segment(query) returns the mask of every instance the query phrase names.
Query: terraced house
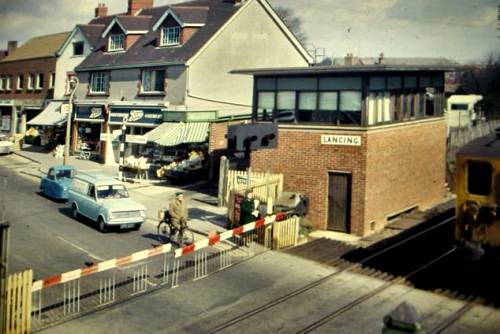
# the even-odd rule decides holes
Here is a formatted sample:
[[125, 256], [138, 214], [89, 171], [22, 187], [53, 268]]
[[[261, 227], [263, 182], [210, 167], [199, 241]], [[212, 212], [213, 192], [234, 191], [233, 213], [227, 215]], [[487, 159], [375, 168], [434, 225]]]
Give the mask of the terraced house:
[[[95, 36], [105, 28], [101, 25], [78, 25], [72, 31], [37, 37], [31, 39], [18, 48], [15, 41], [9, 42], [7, 54], [0, 62], [0, 95], [1, 127], [3, 131], [22, 136], [30, 125], [39, 126], [43, 137], [46, 130], [62, 125], [66, 122], [66, 115], [61, 112], [61, 105], [67, 99], [70, 92], [69, 81], [71, 77], [75, 75], [74, 69], [93, 49], [95, 42]], [[63, 132], [64, 128], [58, 129]]]
[[[230, 74], [232, 68], [257, 67], [306, 66], [313, 62], [310, 56], [265, 0], [204, 0], [190, 1], [167, 6], [155, 7], [152, 0], [129, 0], [127, 13], [116, 15], [97, 15], [89, 24], [105, 26], [95, 49], [76, 69], [80, 84], [76, 93], [76, 113], [74, 132], [97, 142], [101, 139], [100, 133], [110, 133], [104, 145], [100, 145], [100, 150], [107, 160], [117, 160], [116, 145], [114, 155], [110, 149], [110, 142], [126, 119], [127, 133], [143, 135], [166, 121], [176, 122], [218, 120], [225, 118], [251, 114], [252, 96], [252, 79], [247, 76]], [[73, 149], [77, 147], [78, 136], [74, 136]], [[200, 131], [208, 131], [209, 126], [204, 125]]]

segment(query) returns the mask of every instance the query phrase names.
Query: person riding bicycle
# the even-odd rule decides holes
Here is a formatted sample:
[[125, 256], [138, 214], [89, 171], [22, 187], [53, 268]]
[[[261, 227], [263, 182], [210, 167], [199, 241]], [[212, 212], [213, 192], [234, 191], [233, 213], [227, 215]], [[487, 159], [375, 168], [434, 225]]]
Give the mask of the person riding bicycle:
[[169, 207], [169, 211], [171, 222], [175, 227], [181, 231], [183, 231], [187, 226], [188, 212], [186, 203], [184, 199], [184, 196], [182, 192], [177, 192], [174, 200], [170, 203]]

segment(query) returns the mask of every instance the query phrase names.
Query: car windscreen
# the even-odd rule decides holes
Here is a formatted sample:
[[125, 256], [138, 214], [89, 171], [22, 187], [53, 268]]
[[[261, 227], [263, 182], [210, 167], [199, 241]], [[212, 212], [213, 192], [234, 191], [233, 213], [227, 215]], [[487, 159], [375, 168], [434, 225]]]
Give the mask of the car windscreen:
[[75, 176], [76, 172], [75, 170], [60, 170], [56, 172], [56, 177], [57, 179], [66, 178], [71, 179]]
[[104, 199], [118, 199], [127, 198], [130, 196], [129, 195], [124, 185], [101, 185], [97, 187], [97, 198]]

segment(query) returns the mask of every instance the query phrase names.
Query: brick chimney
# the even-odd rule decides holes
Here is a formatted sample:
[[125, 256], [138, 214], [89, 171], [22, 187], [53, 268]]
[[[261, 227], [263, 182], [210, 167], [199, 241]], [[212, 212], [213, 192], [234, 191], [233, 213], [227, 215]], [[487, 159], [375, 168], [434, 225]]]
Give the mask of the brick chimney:
[[347, 53], [347, 54], [344, 59], [344, 65], [348, 66], [352, 66], [353, 64], [353, 58], [354, 58], [352, 53]]
[[152, 8], [154, 5], [154, 0], [128, 0], [128, 8], [127, 15], [136, 15], [139, 10], [148, 8]]
[[18, 42], [16, 41], [8, 41], [7, 48], [7, 55], [9, 55], [17, 48], [18, 44]]
[[104, 17], [108, 15], [108, 7], [103, 3], [99, 3], [97, 7], [95, 9], [95, 17]]

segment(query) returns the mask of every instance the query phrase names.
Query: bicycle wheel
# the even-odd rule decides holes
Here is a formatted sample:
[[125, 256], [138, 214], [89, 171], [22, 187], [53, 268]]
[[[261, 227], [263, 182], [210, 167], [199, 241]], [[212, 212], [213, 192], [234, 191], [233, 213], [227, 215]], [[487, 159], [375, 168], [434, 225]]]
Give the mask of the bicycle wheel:
[[191, 230], [187, 227], [186, 227], [180, 231], [179, 232], [177, 235], [177, 242], [180, 246], [184, 246], [193, 244], [195, 242], [194, 235], [193, 231]]
[[172, 240], [172, 232], [170, 224], [169, 225], [167, 221], [160, 221], [157, 226], [157, 235], [160, 242], [164, 243], [171, 242]]

